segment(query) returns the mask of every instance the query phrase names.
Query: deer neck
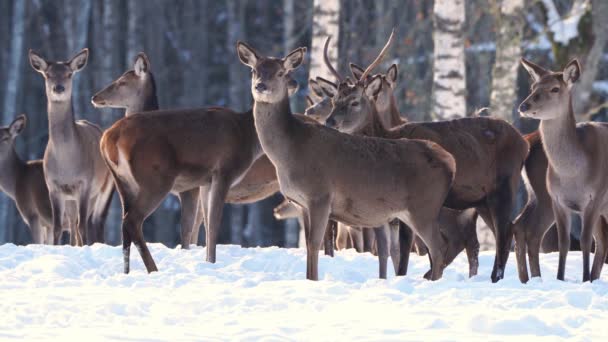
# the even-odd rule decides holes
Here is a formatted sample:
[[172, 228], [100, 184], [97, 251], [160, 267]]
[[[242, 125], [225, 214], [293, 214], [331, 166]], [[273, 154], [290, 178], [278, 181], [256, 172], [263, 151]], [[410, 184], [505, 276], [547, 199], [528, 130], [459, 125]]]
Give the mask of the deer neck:
[[149, 75], [144, 79], [143, 95], [138, 99], [139, 101], [134, 105], [130, 107], [125, 110], [125, 117], [135, 113], [151, 111], [155, 111], [159, 109], [158, 100], [156, 90], [155, 82], [153, 76]]
[[0, 188], [10, 197], [14, 200], [15, 199], [17, 182], [18, 177], [24, 175], [25, 163], [19, 158], [13, 146], [11, 151], [7, 157], [0, 161]]
[[578, 137], [576, 129], [576, 122], [573, 114], [571, 98], [568, 106], [554, 119], [546, 120], [542, 120], [540, 124], [540, 131], [544, 147], [551, 167], [557, 174], [569, 177], [578, 174], [587, 167], [588, 163], [587, 156]]
[[357, 132], [357, 134], [366, 136], [375, 137], [382, 137], [386, 136], [387, 129], [382, 122], [380, 115], [377, 111], [374, 105], [370, 105], [368, 111], [367, 121], [363, 128]]
[[391, 95], [390, 100], [390, 104], [389, 108], [383, 111], [378, 111], [378, 116], [386, 129], [392, 128], [404, 122], [403, 121], [400, 116], [396, 103], [395, 97]]
[[75, 139], [76, 135], [76, 125], [74, 117], [73, 108], [71, 99], [64, 101], [48, 101], [49, 138], [54, 144], [69, 143]]
[[298, 124], [297, 119], [294, 118], [292, 114], [287, 93], [282, 100], [276, 103], [254, 102], [253, 112], [255, 127], [262, 149], [266, 153], [273, 163], [280, 163], [280, 160], [285, 160], [290, 158], [289, 150], [288, 146], [293, 139], [294, 126]]

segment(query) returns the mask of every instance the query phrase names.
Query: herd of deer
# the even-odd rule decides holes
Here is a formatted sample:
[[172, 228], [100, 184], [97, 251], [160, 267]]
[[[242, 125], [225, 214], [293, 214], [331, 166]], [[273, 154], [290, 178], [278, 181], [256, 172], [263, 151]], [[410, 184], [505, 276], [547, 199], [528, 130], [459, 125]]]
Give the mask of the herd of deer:
[[[491, 281], [502, 280], [514, 236], [520, 281], [528, 282], [527, 261], [533, 277], [540, 277], [539, 256], [543, 236], [555, 221], [557, 227], [559, 251], [558, 279], [564, 280], [565, 263], [570, 244], [570, 214], [575, 213], [582, 217], [583, 281], [598, 279], [608, 252], [608, 178], [600, 171], [608, 167], [608, 125], [597, 123], [576, 124], [572, 109], [572, 89], [582, 70], [575, 59], [561, 72], [552, 72], [526, 60], [521, 61], [533, 80], [531, 93], [518, 108], [521, 115], [541, 120], [539, 131], [524, 137], [505, 120], [477, 116], [440, 122], [404, 122], [396, 106], [397, 65], [393, 64], [385, 74], [372, 75], [393, 42], [393, 33], [375, 61], [365, 69], [351, 63], [352, 79], [338, 74], [327, 58], [328, 37], [324, 50], [325, 62], [338, 83], [321, 78], [311, 80], [306, 115], [292, 114], [289, 99], [299, 86], [291, 75], [303, 62], [307, 48], [298, 48], [283, 58], [265, 57], [243, 42], [236, 43], [238, 59], [252, 70], [251, 91], [255, 104], [244, 114], [218, 107], [159, 111], [154, 78], [146, 55], [140, 52], [131, 69], [91, 98], [96, 107], [125, 108], [125, 117], [104, 132], [95, 124], [75, 119], [71, 98], [73, 76], [87, 65], [87, 48], [67, 62], [51, 62], [30, 50], [29, 62], [45, 79], [50, 137], [43, 160], [24, 162], [15, 154], [14, 142], [27, 123], [24, 114], [0, 130], [0, 187], [14, 200], [36, 243], [58, 244], [63, 230], [69, 231], [73, 246], [104, 241], [104, 224], [114, 189], [119, 192], [123, 211], [122, 227], [124, 272], [129, 273], [130, 244], [134, 243], [149, 273], [158, 269], [143, 238], [142, 223], [170, 192], [178, 196], [181, 204], [181, 248], [196, 242], [201, 222], [206, 228], [207, 262], [216, 261], [216, 243], [224, 203], [251, 203], [281, 191], [287, 200], [274, 210], [277, 218], [298, 217], [305, 232], [307, 251], [306, 279], [318, 280], [318, 257], [321, 246], [332, 256], [334, 247], [376, 251], [379, 258], [379, 276], [385, 279], [390, 255], [397, 275], [406, 275], [409, 255], [414, 243], [420, 252], [428, 252], [431, 268], [424, 277], [435, 281], [463, 248], [467, 253], [470, 277], [477, 274], [479, 245], [475, 229], [478, 214], [488, 224], [496, 237], [496, 254]], [[524, 170], [529, 199], [521, 214], [511, 222], [522, 166]], [[589, 256], [594, 246], [596, 254], [590, 271]]]

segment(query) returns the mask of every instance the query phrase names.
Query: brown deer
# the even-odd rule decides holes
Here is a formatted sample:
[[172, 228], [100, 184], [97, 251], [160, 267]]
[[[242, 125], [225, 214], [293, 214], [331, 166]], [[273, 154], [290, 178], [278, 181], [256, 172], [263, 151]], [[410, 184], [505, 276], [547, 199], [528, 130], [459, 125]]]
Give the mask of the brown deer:
[[[318, 280], [318, 254], [329, 217], [353, 226], [366, 227], [380, 226], [394, 218], [404, 221], [418, 233], [428, 246], [432, 261], [432, 280], [440, 279], [444, 266], [444, 257], [447, 247], [437, 224], [439, 211], [449, 191], [455, 171], [455, 164], [451, 155], [434, 143], [418, 140], [388, 140], [347, 135], [320, 125], [299, 120], [292, 115], [288, 99], [286, 74], [302, 65], [306, 48], [298, 48], [284, 58], [264, 57], [244, 42], [237, 42], [237, 52], [241, 62], [252, 69], [252, 94], [255, 101], [253, 112], [256, 127], [262, 148], [276, 168], [281, 192], [303, 211], [307, 246], [307, 279]], [[380, 62], [392, 40], [392, 36], [376, 60], [370, 66], [370, 70]]]
[[[548, 158], [547, 185], [552, 201], [553, 211], [557, 226], [559, 245], [559, 262], [557, 276], [558, 280], [564, 280], [565, 264], [570, 244], [570, 216], [574, 213], [580, 216], [582, 221], [581, 240], [581, 247], [583, 258], [583, 281], [595, 280], [599, 278], [608, 250], [608, 226], [606, 219], [608, 212], [608, 180], [602, 172], [608, 165], [605, 158], [608, 139], [608, 124], [589, 122], [576, 124], [572, 106], [572, 90], [581, 75], [581, 67], [576, 58], [566, 65], [562, 72], [552, 72], [522, 58], [521, 62], [532, 78], [531, 94], [519, 105], [519, 111], [522, 116], [541, 120], [539, 129], [544, 149]], [[595, 237], [596, 247], [595, 255], [591, 272], [589, 266], [593, 237]]]
[[[154, 111], [159, 109], [155, 79], [151, 69], [149, 58], [142, 52], [135, 57], [133, 69], [127, 71], [109, 85], [92, 97], [92, 104], [97, 107], [124, 108], [126, 116], [142, 112]], [[226, 198], [226, 203], [251, 203], [268, 197], [277, 192], [279, 188], [274, 167], [267, 157], [263, 156], [257, 159], [241, 180], [230, 188]], [[203, 221], [204, 209], [199, 203], [199, 187], [179, 193], [172, 191], [170, 192], [179, 197], [182, 208], [181, 219], [182, 232], [181, 237], [182, 248], [188, 249], [191, 243], [196, 244], [198, 239], [200, 225]], [[293, 79], [289, 84], [290, 96], [297, 91], [298, 83]]]
[[15, 203], [20, 214], [30, 231], [34, 244], [53, 244], [54, 240], [53, 232], [51, 207], [48, 190], [44, 178], [42, 160], [23, 161], [17, 154], [15, 147], [15, 139], [26, 126], [26, 115], [19, 115], [8, 127], [0, 127], [0, 190], [4, 191]]
[[49, 140], [43, 159], [43, 168], [51, 202], [55, 243], [59, 243], [64, 218], [71, 205], [75, 206], [75, 216], [67, 219], [71, 222], [76, 223], [76, 227], [71, 230], [72, 241], [78, 245], [104, 241], [104, 225], [113, 192], [113, 186], [110, 176], [99, 151], [99, 142], [101, 135], [101, 128], [87, 121], [75, 120], [72, 108], [72, 86], [73, 76], [85, 67], [88, 59], [88, 50], [84, 49], [67, 62], [55, 62], [46, 60], [38, 54], [30, 50], [29, 57], [31, 66], [44, 76], [48, 104]]
[[[475, 208], [489, 226], [493, 228], [497, 242], [496, 258], [491, 277], [493, 283], [503, 278], [512, 239], [510, 216], [514, 203], [519, 180], [520, 171], [528, 152], [528, 144], [514, 127], [502, 120], [478, 117], [460, 119], [442, 122], [406, 123], [388, 130], [380, 120], [375, 107], [370, 99], [376, 98], [382, 88], [383, 78], [376, 74], [371, 81], [365, 81], [365, 73], [354, 86], [342, 81], [332, 98], [333, 108], [326, 124], [346, 133], [394, 139], [424, 139], [438, 143], [454, 156], [457, 164], [457, 171], [454, 184], [445, 203], [446, 207], [459, 210]], [[341, 81], [341, 76], [331, 67], [332, 73]]]

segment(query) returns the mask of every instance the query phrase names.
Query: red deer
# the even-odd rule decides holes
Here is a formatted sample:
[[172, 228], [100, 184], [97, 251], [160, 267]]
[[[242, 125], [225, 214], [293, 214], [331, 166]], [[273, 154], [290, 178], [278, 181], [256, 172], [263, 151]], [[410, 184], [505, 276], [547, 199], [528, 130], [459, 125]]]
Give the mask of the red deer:
[[[573, 60], [560, 72], [552, 72], [522, 58], [521, 62], [532, 78], [531, 94], [519, 105], [519, 111], [522, 116], [541, 120], [539, 129], [543, 145], [549, 164], [547, 175], [547, 187], [552, 200], [553, 211], [557, 227], [559, 246], [559, 260], [557, 276], [558, 280], [564, 280], [566, 259], [570, 244], [570, 216], [575, 213], [580, 216], [582, 221], [581, 240], [581, 248], [583, 256], [583, 281], [595, 280], [599, 278], [608, 250], [608, 226], [605, 218], [608, 213], [608, 180], [602, 172], [607, 166], [604, 156], [608, 152], [604, 149], [608, 141], [608, 124], [589, 122], [576, 124], [572, 106], [572, 89], [580, 77], [581, 69], [578, 59]], [[590, 272], [590, 254], [594, 236], [596, 244], [595, 258]]]
[[[159, 109], [155, 79], [153, 75], [148, 57], [142, 52], [137, 55], [134, 62], [133, 69], [127, 71], [109, 85], [92, 97], [92, 103], [97, 107], [124, 108], [126, 116], [142, 112], [155, 111]], [[275, 168], [265, 155], [256, 160], [243, 178], [236, 184], [231, 187], [226, 198], [226, 203], [251, 203], [268, 197], [277, 192], [279, 188]], [[203, 221], [203, 209], [199, 202], [199, 187], [178, 193], [173, 191], [170, 192], [179, 197], [182, 208], [181, 217], [181, 247], [187, 249], [191, 243], [196, 244], [198, 239], [200, 225]], [[293, 79], [289, 86], [290, 96], [297, 90], [299, 84]]]
[[[376, 110], [370, 99], [377, 97], [382, 87], [383, 78], [377, 75], [367, 82], [364, 74], [356, 84], [350, 85], [345, 82], [341, 82], [332, 98], [333, 108], [327, 124], [345, 133], [394, 139], [425, 139], [439, 144], [455, 157], [457, 167], [456, 178], [444, 206], [458, 210], [475, 208], [487, 224], [492, 227], [497, 241], [496, 258], [491, 278], [494, 283], [503, 278], [512, 240], [510, 216], [514, 203], [520, 175], [520, 171], [528, 152], [528, 144], [514, 127], [502, 120], [478, 117], [439, 122], [407, 123], [388, 129], [381, 123]], [[341, 81], [341, 76], [331, 67], [332, 73]]]
[[[377, 227], [397, 217], [405, 222], [417, 232], [428, 246], [432, 261], [431, 280], [437, 280], [443, 275], [444, 257], [447, 247], [437, 224], [438, 215], [449, 191], [455, 171], [455, 163], [453, 157], [435, 143], [418, 140], [388, 140], [376, 138], [353, 136], [295, 118], [292, 114], [288, 99], [286, 74], [302, 65], [306, 48], [298, 48], [284, 58], [264, 57], [244, 42], [237, 42], [237, 52], [241, 62], [252, 69], [251, 91], [255, 101], [253, 112], [256, 127], [262, 148], [276, 168], [281, 192], [303, 212], [307, 246], [307, 279], [318, 280], [318, 254], [329, 219], [360, 227]], [[393, 36], [370, 68], [376, 67], [386, 52]]]
[[[68, 220], [77, 226], [71, 230], [72, 241], [79, 245], [104, 241], [104, 225], [113, 192], [113, 186], [110, 176], [99, 151], [99, 142], [101, 135], [101, 128], [87, 121], [75, 119], [72, 107], [72, 86], [73, 76], [85, 67], [88, 59], [88, 50], [84, 49], [67, 62], [52, 62], [46, 60], [30, 49], [29, 58], [31, 66], [44, 76], [48, 106], [49, 128], [49, 140], [43, 159], [43, 168], [51, 202], [55, 243], [59, 243], [62, 227], [65, 226], [64, 216], [68, 216]], [[70, 206], [75, 206], [75, 215], [67, 215]]]
[[42, 160], [23, 161], [17, 154], [15, 150], [15, 140], [25, 127], [26, 123], [26, 115], [20, 115], [7, 127], [0, 127], [0, 189], [6, 193], [16, 204], [18, 211], [29, 229], [34, 243], [39, 244], [54, 244], [51, 208], [48, 191], [44, 177]]

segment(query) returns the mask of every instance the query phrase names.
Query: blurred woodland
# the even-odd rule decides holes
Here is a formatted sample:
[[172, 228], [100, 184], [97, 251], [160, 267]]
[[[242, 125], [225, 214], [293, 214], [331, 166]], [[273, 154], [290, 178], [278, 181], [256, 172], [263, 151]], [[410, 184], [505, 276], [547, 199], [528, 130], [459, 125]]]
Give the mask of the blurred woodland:
[[[433, 78], [441, 72], [437, 57], [441, 47], [434, 44], [434, 35], [448, 25], [456, 25], [455, 37], [463, 53], [451, 56], [461, 63], [464, 73], [459, 79], [464, 89], [455, 95], [462, 100], [459, 116], [470, 115], [480, 108], [489, 107], [489, 114], [507, 119], [524, 132], [531, 132], [538, 123], [520, 120], [514, 109], [528, 92], [529, 80], [517, 63], [522, 55], [544, 66], [560, 69], [572, 58], [578, 57], [585, 69], [575, 106], [580, 120], [605, 120], [608, 92], [608, 26], [604, 20], [608, 15], [608, 0], [462, 0], [462, 15], [447, 19], [440, 16], [441, 10], [456, 14], [445, 1], [417, 0], [233, 0], [218, 1], [206, 0], [0, 0], [0, 113], [2, 125], [8, 125], [20, 112], [28, 115], [27, 129], [17, 140], [17, 150], [22, 159], [42, 158], [48, 138], [48, 128], [44, 80], [28, 65], [28, 49], [33, 49], [50, 60], [66, 60], [86, 46], [91, 50], [87, 67], [75, 77], [73, 99], [76, 117], [89, 120], [106, 128], [125, 114], [122, 110], [99, 110], [90, 105], [91, 96], [132, 67], [134, 57], [142, 50], [148, 55], [156, 81], [161, 108], [196, 107], [215, 105], [244, 110], [251, 105], [249, 69], [240, 64], [235, 52], [235, 41], [244, 40], [266, 55], [282, 56], [297, 46], [308, 46], [311, 59], [294, 75], [301, 87], [292, 102], [296, 112], [304, 111], [309, 68], [323, 68], [317, 52], [327, 33], [335, 35], [333, 53], [342, 74], [349, 73], [349, 61], [365, 66], [376, 56], [394, 26], [397, 30], [397, 41], [383, 65], [384, 70], [393, 62], [399, 65], [397, 97], [402, 115], [414, 121], [450, 118], [454, 113], [443, 114], [432, 94], [437, 85]], [[255, 246], [298, 246], [298, 227], [296, 220], [276, 221], [271, 211], [283, 199], [278, 195], [252, 205], [228, 205], [225, 211], [219, 242]], [[169, 197], [146, 222], [144, 231], [148, 242], [160, 242], [174, 247], [179, 241], [179, 203], [175, 197]], [[0, 197], [0, 243], [27, 244], [31, 238], [11, 199], [2, 193]], [[106, 226], [108, 244], [120, 244], [120, 201], [115, 197]]]

